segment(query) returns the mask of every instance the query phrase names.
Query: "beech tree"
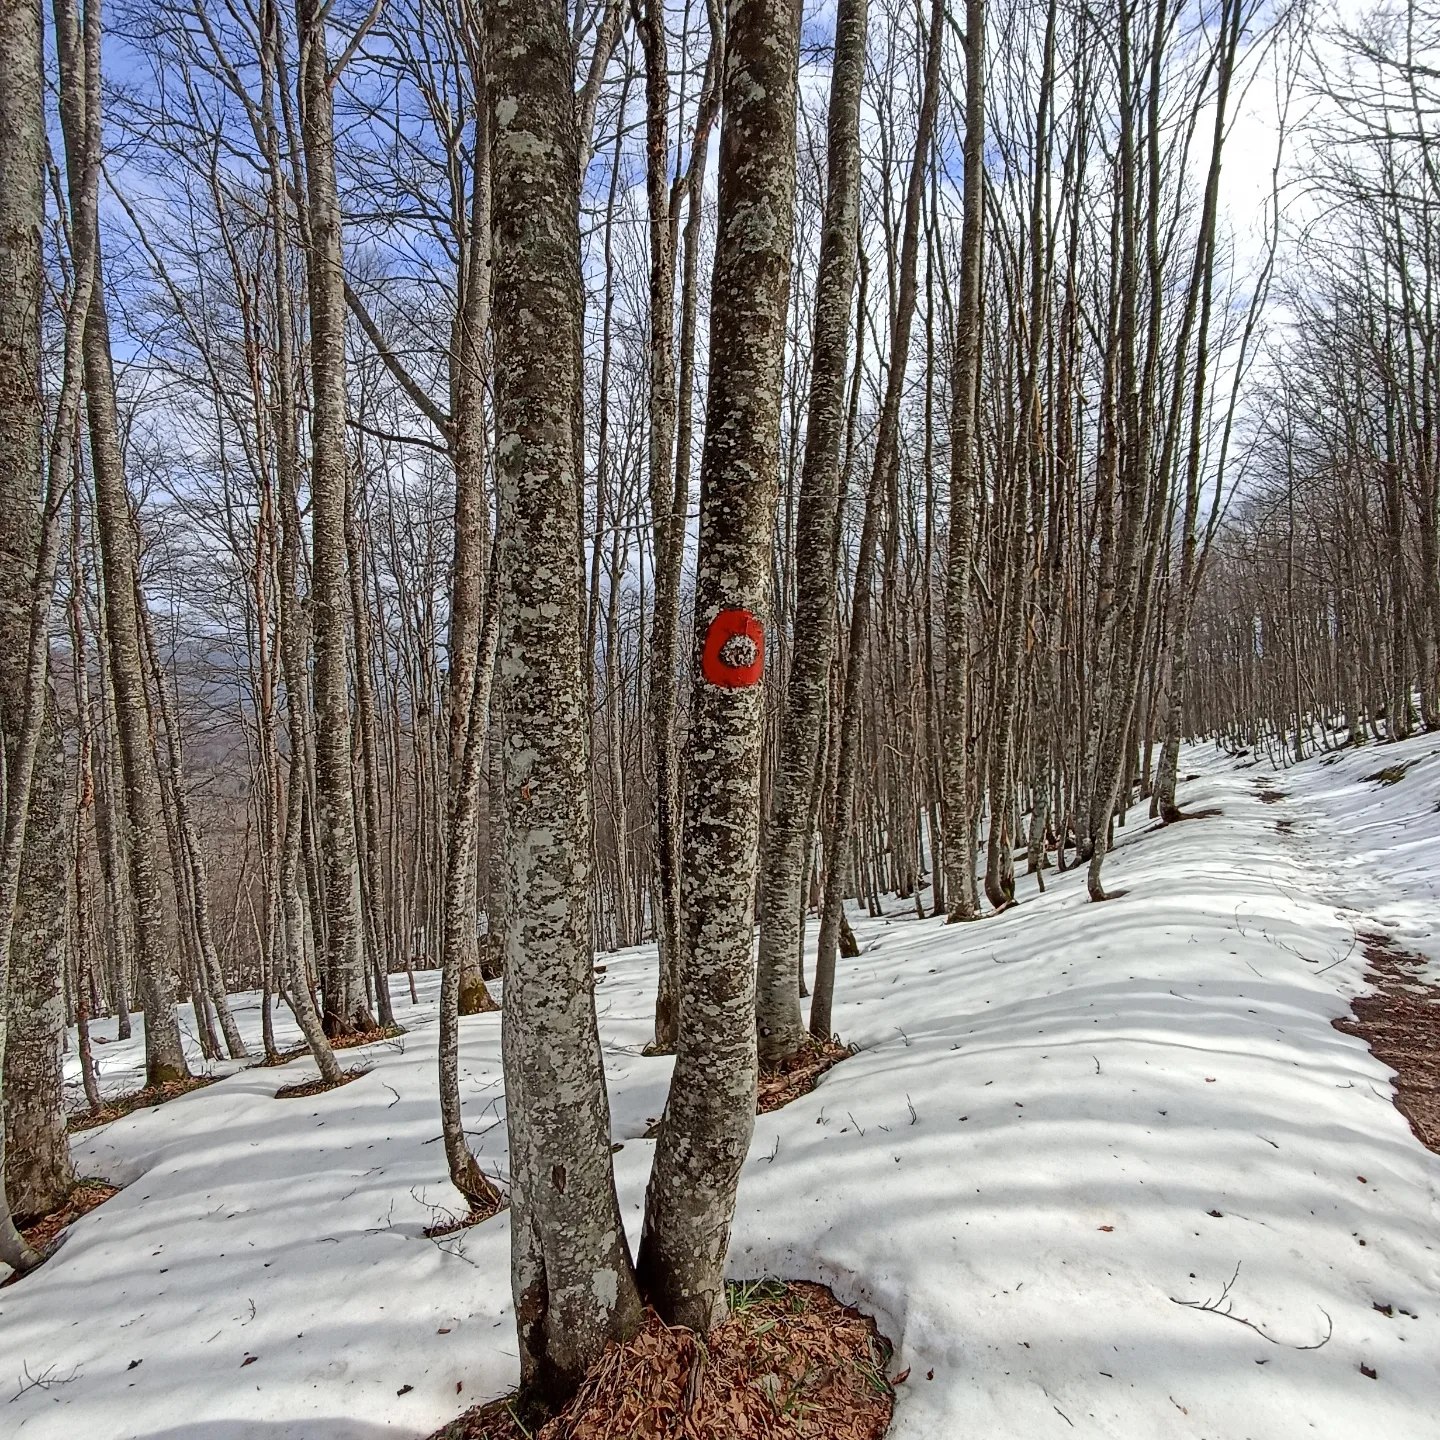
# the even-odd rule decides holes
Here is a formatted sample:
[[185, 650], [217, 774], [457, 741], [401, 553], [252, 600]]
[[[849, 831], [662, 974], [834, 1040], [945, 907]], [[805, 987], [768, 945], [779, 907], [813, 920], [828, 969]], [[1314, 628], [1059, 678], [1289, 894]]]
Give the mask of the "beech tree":
[[[73, 1178], [58, 1100], [57, 1022], [63, 1026], [63, 1011], [57, 1004], [56, 928], [63, 925], [64, 876], [56, 887], [62, 776], [47, 682], [49, 604], [59, 552], [54, 470], [46, 481], [41, 353], [42, 237], [44, 206], [43, 22], [38, 0], [8, 0], [0, 9], [0, 37], [10, 74], [0, 99], [0, 726], [5, 762], [3, 847], [0, 851], [0, 1103], [0, 1259], [20, 1273], [42, 1258], [17, 1233], [14, 1212], [47, 1211]], [[59, 440], [58, 426], [74, 420], [78, 391], [78, 335], [88, 301], [90, 274], [82, 252], [72, 293], [66, 362], [67, 389], [57, 419], [57, 443], [50, 459], [69, 470], [69, 443]], [[59, 1146], [46, 1134], [59, 1126]]]
[[506, 834], [506, 989], [503, 1032], [511, 1179], [512, 1284], [520, 1342], [522, 1384], [550, 1402], [565, 1399], [609, 1341], [624, 1337], [639, 1324], [639, 1300], [616, 1198], [591, 961], [587, 698], [580, 642], [575, 410], [580, 386], [579, 136], [571, 103], [572, 60], [564, 6], [556, 1], [498, 0], [489, 7], [486, 32], [495, 226], [496, 452], [501, 588], [496, 686], [504, 724], [503, 774]]
[[726, 1313], [723, 1271], [740, 1170], [753, 1127], [757, 1067], [753, 941], [764, 666], [778, 459], [782, 373], [795, 169], [794, 124], [800, 9], [792, 0], [746, 0], [732, 7], [727, 20], [720, 145], [718, 230], [710, 316], [711, 368], [701, 473], [701, 512], [695, 588], [694, 671], [682, 841], [680, 1003], [675, 1070], [657, 1144], [639, 1260], [641, 1283], [665, 1320], [706, 1332]]

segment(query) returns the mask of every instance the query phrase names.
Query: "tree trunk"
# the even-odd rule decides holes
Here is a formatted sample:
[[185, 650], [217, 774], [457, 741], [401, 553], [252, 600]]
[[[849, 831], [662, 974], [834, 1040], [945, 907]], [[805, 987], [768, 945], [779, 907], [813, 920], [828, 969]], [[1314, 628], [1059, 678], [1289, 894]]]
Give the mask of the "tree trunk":
[[524, 1386], [552, 1406], [566, 1399], [607, 1344], [634, 1332], [641, 1309], [614, 1186], [603, 1066], [595, 1015], [590, 906], [589, 721], [580, 628], [576, 414], [581, 382], [578, 363], [582, 298], [579, 244], [579, 164], [565, 5], [558, 0], [495, 0], [487, 13], [495, 248], [494, 312], [501, 594], [497, 680], [504, 720], [503, 784], [506, 815], [506, 991], [502, 1031], [511, 1168], [511, 1272]]
[[807, 426], [795, 541], [797, 584], [793, 655], [786, 692], [774, 789], [765, 837], [756, 1016], [760, 1063], [774, 1064], [796, 1052], [806, 1039], [795, 969], [804, 929], [804, 886], [837, 615], [836, 553], [843, 500], [840, 460], [846, 425], [847, 364], [856, 264], [860, 170], [859, 117], [866, 51], [868, 0], [841, 0], [837, 15], [829, 114], [826, 206], [820, 245]]
[[944, 835], [942, 847], [948, 922], [977, 919], [974, 827], [976, 767], [970, 715], [971, 619], [971, 572], [975, 548], [975, 497], [979, 481], [977, 415], [981, 345], [982, 256], [984, 212], [985, 0], [966, 0], [966, 70], [963, 205], [958, 302], [952, 367], [951, 484], [945, 595]]
[[348, 506], [345, 365], [345, 302], [341, 249], [341, 217], [336, 183], [332, 80], [325, 44], [326, 6], [318, 0], [297, 0], [297, 34], [300, 50], [301, 132], [305, 162], [306, 268], [310, 320], [312, 575], [317, 835], [324, 872], [326, 929], [322, 976], [325, 1029], [331, 1036], [376, 1028], [366, 1004], [362, 951], [364, 945], [352, 766], [352, 730], [347, 657], [347, 620], [351, 603], [347, 581], [346, 515]]
[[849, 629], [834, 800], [826, 842], [826, 879], [809, 1028], [814, 1038], [831, 1038], [834, 975], [844, 894], [845, 859], [849, 853], [860, 745], [860, 712], [876, 547], [882, 514], [897, 483], [899, 467], [900, 413], [916, 299], [920, 215], [937, 107], [944, 15], [941, 0], [936, 0], [931, 12], [924, 71], [924, 82], [905, 200], [897, 293], [892, 318], [886, 383], [880, 414], [857, 559]]
[[72, 84], [87, 86], [78, 100], [61, 106], [74, 230], [90, 227], [84, 244], [93, 252], [93, 282], [83, 335], [85, 393], [106, 619], [106, 638], [121, 767], [131, 897], [135, 918], [139, 974], [146, 1025], [146, 1083], [154, 1086], [190, 1077], [175, 1012], [175, 980], [165, 919], [157, 838], [160, 810], [155, 756], [152, 749], [138, 586], [138, 547], [123, 465], [100, 252], [98, 216], [79, 194], [91, 146], [98, 147], [99, 74], [72, 77]]
[[800, 6], [792, 0], [756, 0], [731, 9], [726, 44], [717, 241], [711, 304], [710, 392], [701, 474], [701, 507], [695, 592], [695, 666], [682, 845], [682, 989], [675, 1069], [651, 1173], [639, 1266], [642, 1285], [664, 1320], [706, 1333], [726, 1314], [723, 1272], [738, 1179], [753, 1128], [756, 1078], [755, 975], [752, 953], [763, 709], [764, 623], [768, 616], [795, 172], [794, 134]]

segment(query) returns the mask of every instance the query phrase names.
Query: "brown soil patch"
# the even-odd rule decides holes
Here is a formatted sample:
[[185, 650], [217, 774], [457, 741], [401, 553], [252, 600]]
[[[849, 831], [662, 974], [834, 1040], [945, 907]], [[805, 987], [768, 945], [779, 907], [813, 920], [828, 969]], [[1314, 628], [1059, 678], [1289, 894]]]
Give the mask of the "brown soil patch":
[[732, 1315], [704, 1341], [690, 1331], [665, 1327], [652, 1313], [636, 1338], [607, 1352], [560, 1415], [536, 1423], [513, 1396], [471, 1410], [429, 1440], [621, 1440], [736, 1440], [878, 1440], [889, 1427], [895, 1394], [886, 1373], [892, 1349], [869, 1318], [839, 1303], [826, 1288], [811, 1283], [764, 1282], [731, 1287]]
[[1215, 818], [1222, 816], [1224, 812], [1220, 806], [1210, 806], [1195, 810], [1183, 810], [1177, 809], [1162, 818], [1164, 824], [1168, 825], [1188, 821]]
[[[355, 1048], [384, 1041], [397, 1039], [406, 1033], [404, 1027], [396, 1026], [380, 1027], [375, 1030], [333, 1037], [328, 1042], [332, 1052]], [[297, 1059], [303, 1058], [311, 1054], [307, 1043], [301, 1042], [276, 1053], [275, 1057], [256, 1062], [255, 1068], [275, 1068], [286, 1065]]]
[[273, 1057], [263, 1059], [255, 1063], [255, 1068], [279, 1068], [309, 1054], [309, 1049], [306, 1044], [302, 1043], [277, 1052]]
[[1374, 1055], [1396, 1072], [1394, 1103], [1408, 1121], [1415, 1136], [1429, 1149], [1440, 1154], [1440, 988], [1420, 980], [1416, 972], [1426, 964], [1424, 957], [1400, 947], [1390, 936], [1380, 932], [1362, 932], [1358, 937], [1369, 965], [1367, 977], [1375, 987], [1373, 993], [1352, 1000], [1353, 1019], [1345, 1016], [1332, 1022], [1339, 1031], [1365, 1039]]
[[343, 1086], [370, 1072], [367, 1068], [357, 1067], [342, 1072], [341, 1079], [337, 1082], [328, 1082], [318, 1076], [311, 1079], [282, 1087], [275, 1092], [275, 1099], [302, 1098], [317, 1095]]
[[[379, 1027], [374, 1030], [332, 1037], [329, 1042], [332, 1050], [339, 1050], [355, 1048], [387, 1040], [397, 1039], [406, 1033], [402, 1026], [396, 1025], [387, 1027]], [[301, 1047], [301, 1053], [307, 1053], [306, 1047]]]
[[113, 1097], [104, 1101], [99, 1111], [76, 1112], [68, 1117], [67, 1128], [70, 1133], [80, 1133], [110, 1122], [139, 1109], [157, 1106], [215, 1082], [215, 1076], [200, 1076], [184, 1080], [174, 1081]]
[[1291, 819], [1287, 818], [1279, 818], [1273, 822], [1274, 828], [1278, 833], [1285, 834], [1293, 834], [1295, 822]]
[[97, 1178], [86, 1178], [79, 1181], [72, 1187], [63, 1203], [48, 1214], [30, 1219], [20, 1226], [22, 1236], [35, 1250], [43, 1252], [70, 1225], [117, 1194], [120, 1188]]
[[854, 1049], [831, 1040], [822, 1042], [811, 1038], [800, 1050], [777, 1066], [762, 1069], [759, 1076], [756, 1112], [761, 1115], [776, 1110], [814, 1089], [822, 1075], [835, 1065], [855, 1054]]
[[1401, 782], [1416, 761], [1412, 761], [1385, 767], [1364, 777], [1367, 782], [1386, 787], [1393, 786]]
[[1262, 803], [1273, 805], [1289, 797], [1287, 793], [1257, 782], [1257, 789], [1258, 797]]

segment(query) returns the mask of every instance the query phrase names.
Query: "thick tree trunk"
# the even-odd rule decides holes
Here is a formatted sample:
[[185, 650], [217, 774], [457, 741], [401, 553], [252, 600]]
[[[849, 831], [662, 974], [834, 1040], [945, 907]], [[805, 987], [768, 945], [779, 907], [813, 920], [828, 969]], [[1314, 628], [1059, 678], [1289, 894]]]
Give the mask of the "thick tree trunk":
[[11, 944], [9, 987], [9, 1026], [5, 1049], [3, 1080], [6, 1192], [17, 1216], [39, 1216], [59, 1206], [75, 1181], [66, 1128], [62, 1073], [66, 1012], [61, 982], [65, 959], [65, 907], [68, 894], [65, 779], [54, 695], [46, 703], [46, 717], [30, 792], [25, 852]]
[[589, 726], [580, 627], [576, 410], [581, 382], [578, 364], [581, 311], [578, 144], [571, 88], [571, 49], [562, 0], [495, 0], [487, 13], [495, 240], [494, 312], [501, 594], [497, 681], [504, 721], [503, 778], [507, 836], [504, 1052], [511, 1173], [512, 1280], [524, 1385], [550, 1404], [565, 1400], [606, 1345], [633, 1332], [641, 1309], [614, 1186], [603, 1066], [595, 1015], [590, 906]]
[[[56, 4], [56, 45], [61, 67], [63, 120], [78, 142], [72, 177], [72, 289], [65, 327], [62, 377], [46, 470], [43, 443], [44, 408], [40, 340], [45, 142], [43, 99], [43, 25], [38, 5], [22, 0], [0, 0], [0, 48], [9, 69], [0, 100], [0, 319], [0, 586], [0, 636], [5, 656], [0, 668], [0, 708], [5, 750], [3, 839], [0, 843], [0, 1091], [12, 1083], [7, 1059], [11, 989], [34, 996], [34, 987], [11, 966], [18, 948], [28, 972], [49, 958], [44, 908], [27, 915], [21, 910], [32, 794], [40, 817], [40, 842], [58, 851], [47, 811], [58, 799], [51, 786], [64, 783], [53, 735], [46, 750], [50, 611], [59, 556], [59, 508], [70, 477], [82, 374], [82, 340], [95, 280], [99, 136], [98, 108], [100, 41], [98, 5], [88, 10], [83, 31], [73, 7]], [[0, 1095], [0, 1262], [24, 1273], [43, 1259], [17, 1232], [7, 1188], [8, 1095]], [[22, 1016], [20, 1031], [31, 1032], [32, 1020]]]
[[716, 252], [710, 318], [711, 363], [695, 593], [695, 667], [683, 830], [681, 1004], [675, 1068], [649, 1185], [639, 1270], [648, 1297], [666, 1321], [706, 1333], [727, 1311], [722, 1277], [738, 1179], [754, 1124], [756, 1053], [753, 930], [763, 708], [763, 628], [768, 617], [795, 171], [794, 133], [800, 8], [794, 0], [742, 0], [730, 10], [726, 44]]
[[[43, 451], [40, 344], [41, 238], [45, 152], [40, 52], [42, 24], [38, 0], [4, 0], [0, 5], [0, 53], [6, 57], [7, 79], [0, 91], [0, 340], [0, 723], [7, 783], [20, 762], [19, 744], [26, 719], [32, 621], [42, 534]], [[61, 1068], [65, 1015], [61, 991], [67, 888], [63, 803], [64, 767], [53, 702], [43, 689], [37, 698], [46, 706], [25, 802], [28, 810], [15, 897], [0, 892], [0, 904], [13, 903], [8, 950], [0, 971], [0, 1047], [1, 1077], [0, 1159], [4, 1168], [2, 1194], [17, 1215], [36, 1215], [58, 1206], [75, 1179], [66, 1137]], [[14, 1260], [0, 1236], [0, 1260]], [[6, 789], [6, 807], [19, 798]], [[0, 1203], [0, 1230], [8, 1223]]]

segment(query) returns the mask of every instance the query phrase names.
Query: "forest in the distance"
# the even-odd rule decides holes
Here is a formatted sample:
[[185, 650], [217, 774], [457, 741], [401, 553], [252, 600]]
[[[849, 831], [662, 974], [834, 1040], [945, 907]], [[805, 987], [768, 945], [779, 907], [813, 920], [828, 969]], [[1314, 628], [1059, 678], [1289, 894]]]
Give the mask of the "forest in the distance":
[[[727, 1289], [738, 1190], [767, 1086], [788, 1100], [850, 1054], [847, 967], [901, 909], [964, 946], [1058, 888], [1114, 915], [1135, 897], [1108, 877], [1137, 830], [1189, 831], [1181, 788], [1199, 745], [1282, 769], [1440, 731], [1440, 17], [1416, 0], [728, 0], [109, 0], [0, 0], [0, 1063], [0, 1264], [38, 1285], [76, 1182], [78, 1127], [185, 1094], [216, 1074], [307, 1058], [307, 1097], [354, 1081], [346, 1050], [405, 1036], [409, 1004], [434, 1016], [432, 1168], [475, 1224], [507, 1208], [520, 1390], [541, 1417], [590, 1394], [600, 1357], [651, 1322], [706, 1336], [754, 1302]], [[637, 1241], [622, 1214], [597, 984], [635, 947], [647, 947], [644, 1057], [670, 1057]], [[467, 1018], [497, 1012], [505, 1162], [477, 1143]], [[128, 1041], [144, 1059], [131, 1094], [106, 1086], [105, 1054]]]

